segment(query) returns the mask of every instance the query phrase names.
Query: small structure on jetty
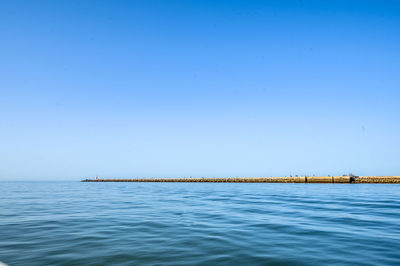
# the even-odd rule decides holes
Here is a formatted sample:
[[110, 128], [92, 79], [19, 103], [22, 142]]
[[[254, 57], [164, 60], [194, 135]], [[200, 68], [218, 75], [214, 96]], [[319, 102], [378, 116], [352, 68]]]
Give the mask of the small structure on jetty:
[[342, 176], [318, 176], [274, 177], [255, 177], [217, 178], [144, 178], [122, 179], [100, 179], [97, 177], [94, 179], [85, 179], [80, 182], [200, 182], [223, 183], [329, 183], [352, 184], [363, 183], [400, 184], [400, 176], [363, 176], [346, 175]]

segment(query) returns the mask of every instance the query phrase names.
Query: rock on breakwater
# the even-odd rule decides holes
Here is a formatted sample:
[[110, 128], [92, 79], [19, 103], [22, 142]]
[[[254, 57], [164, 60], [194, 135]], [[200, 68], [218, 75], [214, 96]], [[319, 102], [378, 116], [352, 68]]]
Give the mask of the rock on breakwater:
[[400, 184], [400, 176], [359, 176], [354, 179], [354, 183], [366, 183], [379, 184], [377, 183], [386, 184]]

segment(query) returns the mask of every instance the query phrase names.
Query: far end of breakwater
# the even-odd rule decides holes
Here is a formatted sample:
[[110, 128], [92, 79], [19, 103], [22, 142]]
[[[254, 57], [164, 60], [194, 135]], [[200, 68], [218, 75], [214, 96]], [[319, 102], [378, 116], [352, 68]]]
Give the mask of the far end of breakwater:
[[297, 176], [295, 177], [247, 177], [225, 178], [144, 178], [122, 179], [85, 179], [80, 182], [197, 182], [220, 183], [317, 183], [362, 184], [400, 184], [400, 176]]

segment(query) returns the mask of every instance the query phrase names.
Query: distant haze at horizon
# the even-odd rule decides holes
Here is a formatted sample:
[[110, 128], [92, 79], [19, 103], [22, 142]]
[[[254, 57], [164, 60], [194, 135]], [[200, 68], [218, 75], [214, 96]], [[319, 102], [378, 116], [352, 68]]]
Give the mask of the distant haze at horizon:
[[400, 48], [400, 1], [309, 1], [296, 1], [1, 1], [0, 9], [0, 180], [75, 180], [88, 177], [201, 177], [317, 175], [339, 175], [351, 173], [359, 175], [400, 175]]

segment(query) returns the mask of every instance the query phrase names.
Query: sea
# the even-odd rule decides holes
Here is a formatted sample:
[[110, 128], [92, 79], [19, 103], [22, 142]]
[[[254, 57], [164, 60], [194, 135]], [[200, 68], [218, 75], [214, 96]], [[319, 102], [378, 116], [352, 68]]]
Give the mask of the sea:
[[390, 184], [282, 184], [260, 183], [85, 183], [77, 181], [59, 182], [0, 182], [0, 261], [8, 266], [19, 265], [400, 265], [400, 185]]

